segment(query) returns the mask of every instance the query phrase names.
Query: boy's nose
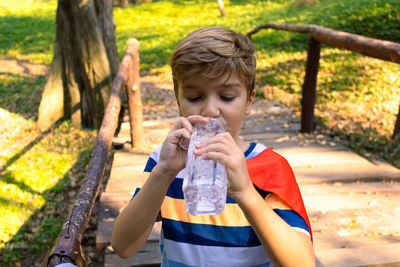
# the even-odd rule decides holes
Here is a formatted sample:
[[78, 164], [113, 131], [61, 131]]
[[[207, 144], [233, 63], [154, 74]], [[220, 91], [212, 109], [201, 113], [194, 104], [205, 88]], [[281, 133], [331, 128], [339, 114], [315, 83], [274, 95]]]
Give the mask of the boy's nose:
[[201, 113], [202, 116], [207, 117], [216, 118], [220, 116], [220, 112], [216, 102], [212, 99], [208, 99], [205, 102], [203, 107]]

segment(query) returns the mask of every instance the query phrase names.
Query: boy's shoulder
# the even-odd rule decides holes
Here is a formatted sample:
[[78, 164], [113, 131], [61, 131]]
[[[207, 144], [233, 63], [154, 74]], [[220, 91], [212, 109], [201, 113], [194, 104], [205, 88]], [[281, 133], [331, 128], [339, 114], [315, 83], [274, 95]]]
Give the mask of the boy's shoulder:
[[269, 164], [290, 165], [287, 161], [283, 156], [276, 152], [271, 148], [267, 147], [264, 145], [260, 143], [252, 142], [249, 149], [248, 150], [248, 154], [246, 151], [246, 160], [247, 160], [253, 164]]
[[162, 142], [161, 145], [156, 148], [156, 149], [151, 152], [149, 157], [153, 159], [157, 162], [159, 161], [161, 151], [163, 144]]

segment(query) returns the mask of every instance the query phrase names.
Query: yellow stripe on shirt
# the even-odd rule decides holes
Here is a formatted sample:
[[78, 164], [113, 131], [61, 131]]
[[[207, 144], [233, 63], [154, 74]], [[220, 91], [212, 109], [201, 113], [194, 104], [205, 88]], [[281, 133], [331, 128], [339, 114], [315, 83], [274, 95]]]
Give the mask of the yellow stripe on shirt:
[[235, 203], [227, 203], [224, 210], [221, 214], [217, 215], [209, 215], [195, 216], [191, 215], [186, 212], [185, 203], [183, 199], [179, 199], [173, 198], [166, 196], [162, 205], [161, 209], [161, 213], [163, 218], [185, 222], [188, 222], [200, 224], [208, 224], [210, 225], [238, 227], [243, 226], [250, 226], [250, 225], [242, 211], [239, 206]]
[[289, 206], [276, 195], [272, 193], [271, 193], [267, 195], [265, 199], [266, 203], [273, 209], [288, 210], [290, 210]]

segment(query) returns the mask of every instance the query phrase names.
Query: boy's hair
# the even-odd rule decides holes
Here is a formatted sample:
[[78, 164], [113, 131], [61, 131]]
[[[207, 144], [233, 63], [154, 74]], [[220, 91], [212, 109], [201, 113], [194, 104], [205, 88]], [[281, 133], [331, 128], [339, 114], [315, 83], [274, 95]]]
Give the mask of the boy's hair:
[[210, 79], [214, 79], [228, 74], [227, 79], [234, 73], [239, 74], [243, 79], [247, 88], [247, 95], [249, 98], [254, 89], [255, 83], [255, 76], [256, 62], [254, 54], [255, 51], [254, 46], [248, 37], [228, 29], [216, 27], [209, 27], [200, 29], [191, 33], [180, 42], [172, 54], [170, 63], [174, 85], [174, 91], [177, 98], [179, 85], [183, 83], [184, 78], [190, 75], [202, 75]]

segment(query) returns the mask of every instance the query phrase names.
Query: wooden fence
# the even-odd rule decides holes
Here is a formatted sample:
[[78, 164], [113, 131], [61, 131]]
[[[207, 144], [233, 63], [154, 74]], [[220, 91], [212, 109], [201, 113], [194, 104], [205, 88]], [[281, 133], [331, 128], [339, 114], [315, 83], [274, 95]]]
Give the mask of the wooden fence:
[[[345, 32], [335, 30], [315, 25], [302, 25], [288, 24], [268, 23], [255, 28], [246, 35], [250, 37], [262, 29], [270, 29], [283, 30], [291, 32], [304, 33], [309, 35], [308, 51], [307, 58], [305, 79], [302, 88], [301, 132], [312, 132], [314, 129], [314, 107], [316, 99], [316, 93], [317, 77], [319, 65], [320, 51], [321, 43], [355, 52], [383, 60], [394, 62], [400, 64], [400, 44], [388, 41], [379, 40]], [[393, 138], [400, 133], [400, 105], [392, 137]]]
[[139, 44], [137, 40], [133, 39], [129, 39], [127, 43], [127, 48], [114, 81], [112, 90], [105, 113], [100, 130], [97, 136], [96, 142], [85, 178], [84, 183], [79, 192], [73, 209], [68, 220], [64, 223], [63, 227], [54, 247], [50, 250], [42, 263], [42, 266], [55, 266], [62, 263], [70, 263], [80, 266], [87, 266], [91, 260], [83, 254], [81, 245], [82, 235], [86, 228], [103, 176], [105, 166], [110, 149], [113, 137], [118, 125], [118, 120], [121, 107], [123, 92], [127, 92], [131, 129], [132, 145], [140, 145], [143, 141], [142, 114], [142, 106], [140, 94], [139, 67]]

